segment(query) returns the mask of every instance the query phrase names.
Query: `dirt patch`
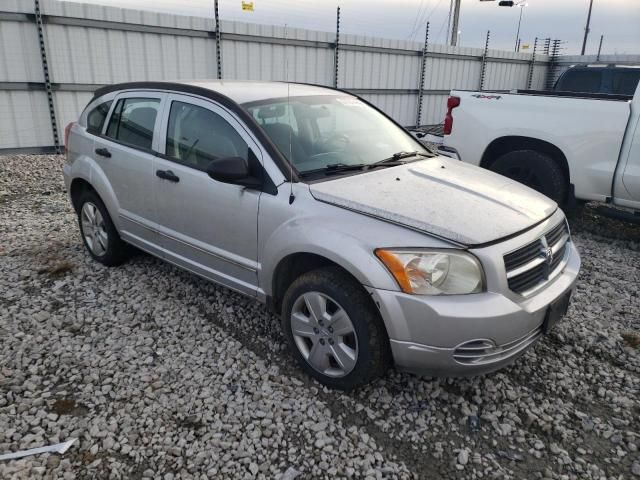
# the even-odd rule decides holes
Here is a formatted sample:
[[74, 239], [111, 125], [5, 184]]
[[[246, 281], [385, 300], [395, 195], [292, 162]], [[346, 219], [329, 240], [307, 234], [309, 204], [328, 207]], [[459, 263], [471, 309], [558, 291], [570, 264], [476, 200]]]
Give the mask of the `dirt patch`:
[[90, 411], [85, 405], [78, 403], [72, 399], [65, 398], [63, 399], [59, 399], [55, 401], [51, 408], [51, 411], [59, 415], [69, 415], [79, 417], [84, 416]]

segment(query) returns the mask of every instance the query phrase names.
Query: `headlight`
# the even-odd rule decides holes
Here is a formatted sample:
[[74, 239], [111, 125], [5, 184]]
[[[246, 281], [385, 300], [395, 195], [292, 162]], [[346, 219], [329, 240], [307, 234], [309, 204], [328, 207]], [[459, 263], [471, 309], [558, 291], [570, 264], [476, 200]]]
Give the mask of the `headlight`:
[[440, 295], [467, 294], [481, 292], [484, 288], [483, 271], [477, 259], [468, 253], [457, 251], [417, 251], [377, 249], [375, 254], [389, 270], [405, 293], [429, 295]]

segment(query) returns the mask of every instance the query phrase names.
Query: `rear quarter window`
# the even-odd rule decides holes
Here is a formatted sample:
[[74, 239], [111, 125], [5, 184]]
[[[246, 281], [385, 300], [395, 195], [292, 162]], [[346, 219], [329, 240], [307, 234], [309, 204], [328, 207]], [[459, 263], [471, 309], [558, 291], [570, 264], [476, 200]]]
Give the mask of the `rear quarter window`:
[[90, 111], [87, 117], [87, 132], [94, 134], [101, 134], [103, 126], [110, 108], [112, 101], [108, 101], [99, 105]]

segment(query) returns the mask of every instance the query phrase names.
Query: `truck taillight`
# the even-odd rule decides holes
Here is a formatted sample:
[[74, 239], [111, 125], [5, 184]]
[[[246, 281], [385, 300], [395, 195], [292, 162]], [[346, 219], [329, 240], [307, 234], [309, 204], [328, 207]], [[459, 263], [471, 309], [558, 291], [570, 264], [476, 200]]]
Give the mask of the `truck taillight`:
[[460, 97], [454, 96], [449, 96], [447, 103], [447, 112], [445, 117], [443, 133], [447, 135], [451, 134], [453, 125], [453, 118], [452, 113], [453, 109], [459, 106], [461, 101]]
[[68, 146], [69, 136], [71, 129], [75, 122], [71, 122], [65, 127], [64, 134], [64, 139], [65, 151], [68, 151]]

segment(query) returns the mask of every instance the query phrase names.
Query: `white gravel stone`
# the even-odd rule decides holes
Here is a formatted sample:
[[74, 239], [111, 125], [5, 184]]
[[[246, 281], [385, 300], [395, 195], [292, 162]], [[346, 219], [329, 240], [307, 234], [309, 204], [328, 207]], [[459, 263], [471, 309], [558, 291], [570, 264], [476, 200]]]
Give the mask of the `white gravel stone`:
[[[141, 253], [119, 268], [106, 268], [91, 260], [83, 249], [61, 177], [62, 157], [50, 156], [0, 156], [0, 406], [0, 453], [62, 441], [74, 436], [80, 440], [62, 456], [36, 456], [0, 463], [0, 478], [174, 478], [388, 478], [499, 479], [532, 478], [601, 479], [638, 475], [637, 443], [640, 436], [640, 353], [623, 340], [627, 332], [640, 332], [640, 228], [601, 218], [590, 208], [571, 223], [573, 238], [582, 256], [583, 268], [567, 317], [511, 367], [486, 376], [463, 379], [432, 379], [391, 371], [385, 378], [349, 395], [323, 388], [300, 372], [285, 351], [278, 320], [257, 303]], [[477, 430], [468, 428], [469, 415], [479, 418]]]

